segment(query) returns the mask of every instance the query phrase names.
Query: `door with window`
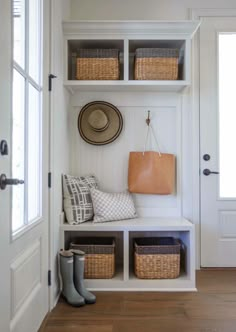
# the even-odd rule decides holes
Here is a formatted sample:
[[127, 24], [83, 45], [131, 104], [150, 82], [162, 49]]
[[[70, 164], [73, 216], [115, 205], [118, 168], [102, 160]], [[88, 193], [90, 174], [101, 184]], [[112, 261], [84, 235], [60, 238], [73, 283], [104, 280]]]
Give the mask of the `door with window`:
[[0, 302], [0, 331], [9, 332], [7, 331], [32, 332], [37, 331], [48, 310], [48, 198], [47, 181], [48, 159], [48, 105], [46, 83], [46, 73], [48, 73], [48, 15], [49, 11], [48, 1], [38, 0], [1, 0], [0, 20], [2, 27], [0, 34], [1, 47], [0, 66], [0, 98], [1, 102], [0, 119], [0, 215], [1, 231], [0, 252], [1, 262], [0, 287], [1, 291]]
[[200, 170], [201, 188], [201, 267], [236, 267], [236, 261], [236, 152], [235, 148], [236, 134], [236, 17], [204, 17], [200, 27], [200, 150], [201, 166]]

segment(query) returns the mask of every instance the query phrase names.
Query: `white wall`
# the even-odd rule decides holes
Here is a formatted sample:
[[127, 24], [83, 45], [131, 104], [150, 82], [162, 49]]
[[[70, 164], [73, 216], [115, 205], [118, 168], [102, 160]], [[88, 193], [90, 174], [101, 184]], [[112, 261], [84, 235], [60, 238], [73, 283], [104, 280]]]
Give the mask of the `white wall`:
[[69, 160], [70, 150], [69, 152], [70, 143], [69, 145], [70, 137], [68, 116], [69, 100], [69, 95], [63, 86], [63, 68], [64, 64], [63, 51], [64, 47], [62, 29], [62, 25], [61, 23], [63, 19], [68, 19], [70, 11], [70, 1], [66, 0], [52, 0], [52, 4], [51, 47], [51, 73], [57, 76], [52, 82], [51, 103], [51, 143], [52, 149], [50, 159], [51, 157], [52, 185], [50, 201], [51, 228], [50, 230], [52, 234], [51, 253], [52, 274], [53, 286], [51, 298], [52, 298], [51, 308], [53, 306], [59, 290], [57, 266], [57, 254], [60, 248], [59, 237], [59, 221], [62, 208], [62, 197], [61, 174], [69, 171]]
[[189, 8], [236, 8], [235, 0], [162, 0], [71, 0], [71, 19], [96, 20], [184, 20], [189, 18]]

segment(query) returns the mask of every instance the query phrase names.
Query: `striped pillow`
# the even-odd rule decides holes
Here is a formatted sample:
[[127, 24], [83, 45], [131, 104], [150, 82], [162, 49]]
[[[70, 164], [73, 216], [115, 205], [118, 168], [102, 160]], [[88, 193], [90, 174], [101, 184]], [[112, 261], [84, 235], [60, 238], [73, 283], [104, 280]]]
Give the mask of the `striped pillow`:
[[97, 188], [97, 182], [96, 177], [92, 175], [77, 177], [74, 176], [62, 174], [63, 186], [63, 200], [64, 210], [68, 224], [79, 224], [92, 219], [93, 217], [93, 208], [91, 196], [90, 192], [90, 188]]

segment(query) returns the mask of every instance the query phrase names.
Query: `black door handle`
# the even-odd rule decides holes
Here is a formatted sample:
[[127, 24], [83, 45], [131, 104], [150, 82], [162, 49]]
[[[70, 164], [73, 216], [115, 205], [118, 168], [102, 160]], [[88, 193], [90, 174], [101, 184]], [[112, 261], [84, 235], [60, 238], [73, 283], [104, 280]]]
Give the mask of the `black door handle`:
[[204, 169], [203, 172], [204, 175], [207, 176], [211, 174], [219, 174], [219, 172], [213, 171], [212, 171], [209, 169]]
[[13, 185], [24, 184], [24, 180], [15, 179], [10, 178], [8, 179], [5, 174], [1, 174], [0, 177], [0, 189], [4, 190], [5, 189], [7, 185]]

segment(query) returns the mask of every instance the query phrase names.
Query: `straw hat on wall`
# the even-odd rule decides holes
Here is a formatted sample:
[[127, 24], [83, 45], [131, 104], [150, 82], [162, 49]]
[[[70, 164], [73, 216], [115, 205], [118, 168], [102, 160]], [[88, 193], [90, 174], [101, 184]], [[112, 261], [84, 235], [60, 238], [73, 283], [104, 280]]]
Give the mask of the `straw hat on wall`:
[[95, 101], [87, 104], [82, 108], [79, 114], [78, 121], [78, 129], [81, 136], [87, 143], [95, 145], [104, 145], [112, 142], [120, 135], [123, 125], [123, 121], [122, 116], [119, 110], [113, 105], [107, 102], [101, 101]]

